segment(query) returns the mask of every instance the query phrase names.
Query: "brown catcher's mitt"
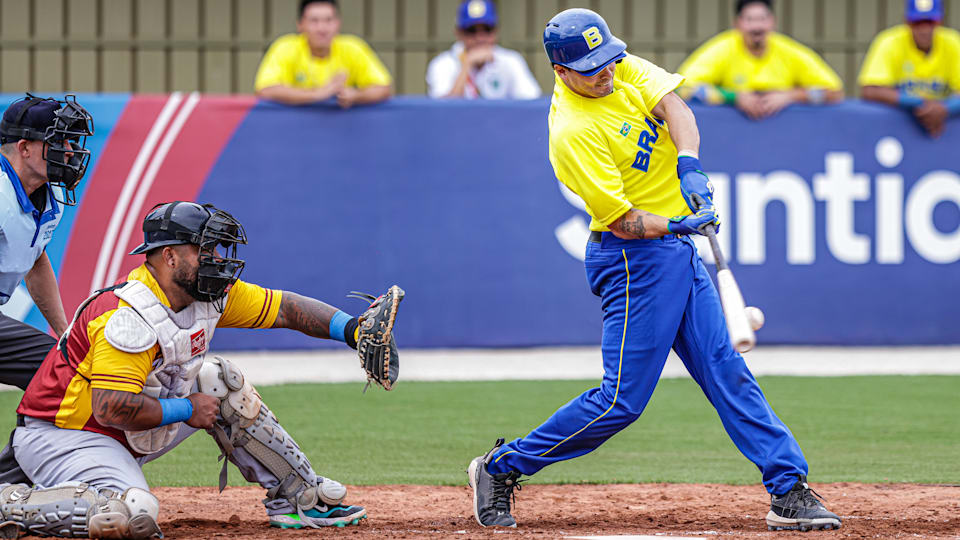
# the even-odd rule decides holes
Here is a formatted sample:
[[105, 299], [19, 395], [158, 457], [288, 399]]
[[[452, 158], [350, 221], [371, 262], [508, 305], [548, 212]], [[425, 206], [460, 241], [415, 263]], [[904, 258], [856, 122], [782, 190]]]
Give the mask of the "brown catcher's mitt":
[[404, 299], [405, 292], [395, 284], [384, 294], [376, 298], [368, 294], [351, 291], [351, 296], [372, 302], [366, 311], [358, 317], [359, 327], [357, 342], [357, 349], [361, 364], [367, 375], [368, 382], [364, 390], [373, 382], [390, 391], [399, 376], [399, 356], [392, 332], [400, 302]]

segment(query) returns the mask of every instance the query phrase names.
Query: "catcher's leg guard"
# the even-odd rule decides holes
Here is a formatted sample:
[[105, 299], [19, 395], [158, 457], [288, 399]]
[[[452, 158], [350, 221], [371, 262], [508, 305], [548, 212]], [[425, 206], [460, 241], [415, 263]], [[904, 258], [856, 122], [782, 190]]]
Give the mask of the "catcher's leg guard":
[[159, 512], [159, 502], [155, 496], [148, 491], [138, 488], [129, 488], [119, 496], [114, 495], [108, 498], [104, 504], [100, 505], [88, 519], [88, 525], [91, 538], [99, 538], [118, 539], [127, 538], [135, 540], [164, 537], [157, 523]]
[[[219, 356], [204, 362], [198, 377], [199, 392], [221, 399], [220, 417], [211, 431], [223, 454], [236, 464], [248, 481], [257, 482], [267, 488], [267, 497], [264, 502], [271, 516], [290, 514], [296, 523], [278, 522], [277, 526], [290, 527], [344, 525], [357, 522], [367, 515], [362, 507], [342, 505], [347, 489], [338, 482], [316, 475], [309, 461], [292, 437], [286, 432], [252, 386], [244, 380], [243, 374], [232, 364]], [[220, 476], [220, 490], [226, 486], [226, 462]]]
[[158, 500], [149, 492], [139, 488], [131, 488], [120, 494], [107, 490], [99, 491], [85, 483], [47, 488], [30, 488], [24, 484], [5, 484], [0, 491], [0, 511], [5, 521], [0, 526], [0, 538], [7, 538], [5, 529], [9, 522], [15, 523], [19, 529], [29, 534], [72, 538], [83, 537], [116, 539], [125, 538], [137, 540], [163, 537], [156, 520], [159, 510]]

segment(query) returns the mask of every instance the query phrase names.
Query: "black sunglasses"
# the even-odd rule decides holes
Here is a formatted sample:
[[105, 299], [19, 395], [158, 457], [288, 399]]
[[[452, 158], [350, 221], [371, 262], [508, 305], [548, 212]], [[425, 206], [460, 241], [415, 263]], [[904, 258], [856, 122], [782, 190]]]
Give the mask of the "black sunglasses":
[[488, 33], [492, 33], [496, 27], [484, 24], [476, 24], [463, 29], [464, 32], [468, 34], [473, 35], [480, 32]]

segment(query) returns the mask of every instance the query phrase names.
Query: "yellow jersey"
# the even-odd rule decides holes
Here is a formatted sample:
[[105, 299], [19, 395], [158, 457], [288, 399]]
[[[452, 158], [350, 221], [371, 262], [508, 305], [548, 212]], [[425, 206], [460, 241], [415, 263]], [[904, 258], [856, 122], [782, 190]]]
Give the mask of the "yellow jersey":
[[[92, 389], [101, 389], [140, 393], [160, 353], [159, 343], [140, 353], [130, 353], [116, 349], [104, 336], [104, 328], [108, 319], [121, 307], [130, 305], [111, 292], [105, 292], [94, 299], [74, 322], [65, 346], [68, 353], [62, 354], [59, 348], [52, 349], [29, 385], [18, 408], [18, 413], [49, 421], [62, 428], [87, 430], [109, 435], [124, 444], [123, 431], [98, 424], [92, 410]], [[277, 317], [282, 296], [282, 291], [267, 289], [238, 280], [230, 289], [222, 315], [217, 324], [217, 328], [271, 328]], [[170, 303], [154, 277], [144, 264], [130, 272], [124, 281], [136, 280], [146, 285], [164, 305], [169, 307]]]
[[304, 89], [318, 88], [328, 83], [333, 76], [340, 72], [348, 74], [344, 85], [361, 89], [372, 86], [384, 86], [392, 84], [392, 79], [388, 71], [372, 49], [361, 38], [350, 35], [338, 35], [333, 38], [328, 56], [319, 58], [312, 55], [306, 36], [299, 34], [289, 34], [280, 37], [270, 46], [259, 66], [255, 81], [255, 91], [271, 86], [280, 85]]
[[909, 26], [902, 24], [885, 30], [876, 36], [867, 53], [858, 78], [859, 85], [894, 87], [905, 91], [910, 95], [926, 99], [942, 99], [960, 91], [960, 32], [949, 28], [937, 27], [934, 32], [933, 43], [930, 53], [926, 54], [917, 48]]
[[800, 43], [782, 34], [771, 32], [767, 38], [767, 49], [761, 57], [754, 56], [746, 47], [741, 33], [737, 30], [728, 30], [710, 39], [694, 51], [681, 65], [677, 72], [686, 77], [688, 86], [707, 84], [735, 92], [754, 91], [780, 91], [798, 88], [812, 88], [830, 90], [842, 90], [843, 86], [840, 77], [817, 53]]
[[549, 130], [549, 158], [558, 179], [584, 200], [588, 212], [592, 218], [590, 230], [607, 231], [609, 226], [629, 210], [635, 208], [668, 217], [690, 213], [681, 194], [676, 174], [677, 150], [669, 135], [669, 130], [664, 121], [654, 116], [652, 110], [664, 96], [676, 89], [684, 80], [682, 76], [668, 72], [648, 61], [629, 54], [616, 66], [612, 94], [599, 98], [582, 97], [574, 92], [557, 76], [548, 120]]

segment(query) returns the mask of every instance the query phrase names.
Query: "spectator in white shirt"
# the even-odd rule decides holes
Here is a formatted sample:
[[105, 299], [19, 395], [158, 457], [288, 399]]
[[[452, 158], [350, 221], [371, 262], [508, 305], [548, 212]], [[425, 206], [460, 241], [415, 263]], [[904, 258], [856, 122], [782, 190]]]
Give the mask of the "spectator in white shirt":
[[466, 0], [459, 6], [455, 32], [458, 40], [451, 49], [440, 54], [431, 61], [427, 70], [426, 80], [430, 97], [437, 98], [533, 99], [540, 96], [541, 90], [521, 54], [498, 46], [497, 15], [494, 4], [489, 0]]

